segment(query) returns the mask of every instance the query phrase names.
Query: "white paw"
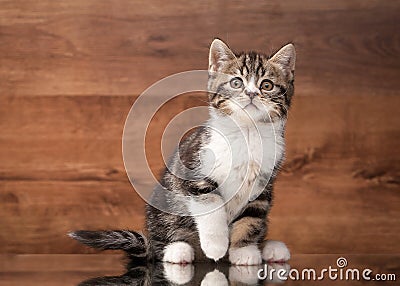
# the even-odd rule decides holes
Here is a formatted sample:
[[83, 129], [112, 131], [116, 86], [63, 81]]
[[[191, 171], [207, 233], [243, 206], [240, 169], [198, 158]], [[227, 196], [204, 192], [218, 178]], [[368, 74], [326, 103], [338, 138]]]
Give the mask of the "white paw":
[[262, 257], [265, 261], [272, 262], [285, 262], [289, 260], [290, 258], [290, 252], [286, 245], [283, 242], [279, 241], [268, 240], [265, 244], [262, 253]]
[[208, 235], [204, 234], [200, 236], [200, 241], [201, 247], [205, 255], [209, 258], [215, 260], [213, 261], [217, 261], [223, 257], [224, 257], [228, 249], [229, 244], [228, 233], [225, 234], [227, 235], [220, 235], [210, 234]]
[[181, 264], [191, 263], [194, 259], [194, 253], [193, 249], [188, 243], [184, 242], [173, 242], [165, 247], [163, 261], [166, 262]]
[[257, 265], [245, 266], [235, 265], [237, 266], [230, 266], [229, 271], [229, 280], [232, 282], [239, 282], [248, 285], [257, 285], [259, 279], [258, 278], [258, 274], [257, 274], [260, 268], [261, 267]]
[[250, 245], [245, 247], [237, 248], [231, 248], [229, 251], [229, 259], [232, 264], [239, 265], [258, 265], [262, 263], [262, 260], [260, 251], [256, 245]]
[[194, 266], [191, 264], [182, 265], [184, 264], [177, 264], [165, 263], [163, 264], [164, 268], [164, 272], [165, 276], [168, 281], [179, 285], [188, 283], [192, 278], [194, 274]]
[[229, 284], [224, 274], [217, 270], [212, 271], [214, 272], [210, 272], [206, 274], [201, 283], [201, 286], [209, 286], [207, 285], [214, 286], [216, 285], [221, 286], [228, 286]]
[[220, 207], [223, 203], [222, 198], [214, 194], [206, 194], [199, 199], [191, 201], [190, 207], [191, 213], [195, 215], [194, 217], [199, 235], [201, 249], [207, 257], [216, 261], [224, 257], [228, 249], [229, 243], [229, 231], [226, 212], [224, 207]]

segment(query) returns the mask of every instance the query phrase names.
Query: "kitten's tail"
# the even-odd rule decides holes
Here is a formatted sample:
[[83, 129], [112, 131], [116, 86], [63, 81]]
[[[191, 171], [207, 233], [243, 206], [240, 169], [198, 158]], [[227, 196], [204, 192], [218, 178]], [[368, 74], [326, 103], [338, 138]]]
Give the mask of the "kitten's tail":
[[72, 238], [84, 244], [94, 248], [105, 250], [123, 250], [131, 257], [146, 258], [148, 255], [148, 244], [145, 236], [137, 232], [125, 230], [113, 230], [97, 231], [77, 230], [79, 231], [70, 232], [68, 235]]

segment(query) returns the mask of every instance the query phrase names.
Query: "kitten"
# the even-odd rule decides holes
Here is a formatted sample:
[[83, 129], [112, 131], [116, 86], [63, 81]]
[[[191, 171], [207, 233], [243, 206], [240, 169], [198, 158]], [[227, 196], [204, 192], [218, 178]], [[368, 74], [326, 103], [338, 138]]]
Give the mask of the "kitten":
[[[283, 242], [264, 240], [267, 230], [267, 216], [271, 207], [273, 183], [284, 157], [284, 134], [287, 114], [294, 91], [295, 50], [293, 44], [288, 44], [271, 56], [253, 52], [234, 54], [224, 42], [216, 38], [210, 46], [208, 87], [209, 93], [209, 120], [202, 126], [197, 128], [180, 143], [176, 151], [172, 156], [161, 180], [161, 185], [155, 188], [152, 199], [155, 204], [146, 205], [146, 236], [132, 231], [75, 231], [70, 236], [89, 246], [102, 249], [121, 249], [126, 251], [130, 257], [139, 260], [152, 260], [176, 263], [188, 263], [207, 260], [219, 261], [223, 259], [237, 265], [254, 265], [262, 263], [262, 259], [269, 261], [287, 261], [290, 257], [289, 251]], [[161, 204], [165, 206], [162, 211], [152, 206]], [[184, 213], [189, 215], [178, 215], [177, 211]], [[189, 198], [182, 203], [182, 197]]]

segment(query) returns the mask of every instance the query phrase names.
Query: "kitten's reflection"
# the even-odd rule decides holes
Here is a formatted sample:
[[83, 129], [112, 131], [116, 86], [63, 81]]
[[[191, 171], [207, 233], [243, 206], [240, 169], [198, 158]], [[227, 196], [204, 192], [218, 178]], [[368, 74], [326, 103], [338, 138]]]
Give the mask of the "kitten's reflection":
[[[264, 265], [250, 266], [231, 266], [223, 264], [193, 264], [180, 265], [179, 264], [161, 263], [137, 265], [132, 264], [128, 265], [128, 272], [120, 276], [109, 276], [93, 278], [80, 283], [79, 286], [100, 285], [115, 285], [174, 285], [200, 285], [204, 286], [209, 285], [223, 286], [228, 285], [264, 285], [270, 283], [281, 283], [285, 280], [276, 276], [268, 277], [262, 280], [258, 278], [261, 269], [265, 269]], [[269, 271], [274, 268], [276, 274], [280, 269], [284, 269], [287, 273], [291, 267], [287, 264], [268, 264]]]

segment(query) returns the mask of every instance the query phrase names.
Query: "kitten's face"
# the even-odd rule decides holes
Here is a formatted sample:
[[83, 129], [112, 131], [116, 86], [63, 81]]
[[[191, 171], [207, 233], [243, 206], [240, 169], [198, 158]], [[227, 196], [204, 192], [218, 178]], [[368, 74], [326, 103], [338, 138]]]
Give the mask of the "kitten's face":
[[282, 118], [286, 118], [287, 113], [293, 92], [295, 53], [294, 46], [291, 44], [285, 46], [271, 57], [265, 55], [252, 52], [235, 55], [223, 42], [217, 39], [212, 44], [210, 49], [209, 72], [210, 75], [208, 84], [210, 99], [210, 106], [217, 110], [219, 114], [230, 116], [239, 123], [251, 120], [258, 122], [274, 122]]

